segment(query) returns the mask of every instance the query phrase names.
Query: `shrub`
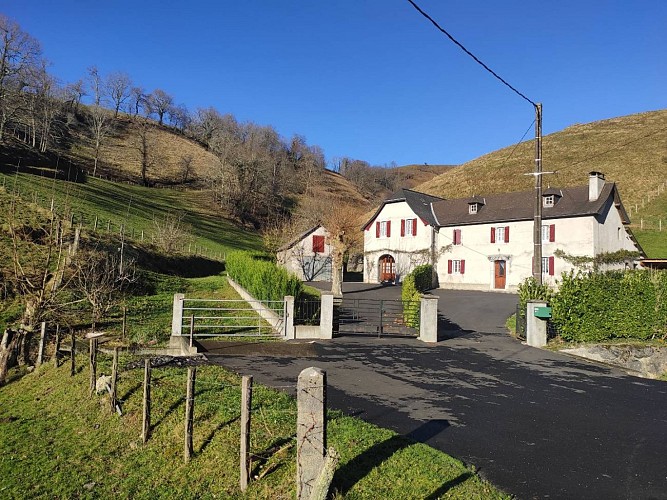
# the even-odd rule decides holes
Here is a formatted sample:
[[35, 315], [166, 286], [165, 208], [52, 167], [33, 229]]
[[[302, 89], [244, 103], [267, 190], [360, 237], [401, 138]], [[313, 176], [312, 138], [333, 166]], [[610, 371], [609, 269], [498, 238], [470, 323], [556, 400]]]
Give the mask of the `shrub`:
[[529, 300], [543, 300], [547, 302], [550, 302], [554, 292], [545, 284], [538, 284], [534, 277], [529, 277], [520, 284], [518, 288], [519, 300], [519, 310], [523, 316], [525, 315], [526, 305]]
[[247, 252], [237, 251], [229, 254], [226, 259], [226, 268], [229, 276], [246, 289], [255, 299], [265, 301], [281, 301], [287, 295], [293, 295], [297, 301], [303, 292], [303, 285], [296, 275], [292, 274], [268, 260], [262, 260]]
[[419, 326], [419, 303], [421, 296], [421, 292], [417, 289], [414, 276], [411, 272], [402, 280], [402, 287], [401, 296], [403, 304], [403, 318], [406, 325], [415, 328]]
[[425, 264], [416, 267], [410, 274], [414, 277], [414, 282], [417, 290], [423, 293], [432, 288], [432, 280], [433, 266], [429, 264]]

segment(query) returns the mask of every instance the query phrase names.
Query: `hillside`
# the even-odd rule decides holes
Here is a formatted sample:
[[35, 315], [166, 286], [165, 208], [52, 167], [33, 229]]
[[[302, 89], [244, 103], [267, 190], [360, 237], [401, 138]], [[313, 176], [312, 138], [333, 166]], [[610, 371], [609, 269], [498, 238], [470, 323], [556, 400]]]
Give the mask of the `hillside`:
[[[667, 230], [667, 110], [660, 110], [584, 124], [577, 124], [543, 138], [543, 171], [555, 171], [555, 175], [544, 175], [544, 187], [564, 187], [584, 184], [590, 171], [603, 171], [607, 180], [617, 183], [623, 201], [631, 216], [633, 230], [651, 257], [667, 257], [667, 248], [660, 240], [667, 240], [667, 233], [657, 234], [662, 219], [663, 230]], [[490, 153], [466, 163], [416, 187], [420, 191], [447, 198], [526, 190], [533, 188], [533, 177], [524, 174], [532, 171], [534, 163], [534, 141], [531, 140]]]

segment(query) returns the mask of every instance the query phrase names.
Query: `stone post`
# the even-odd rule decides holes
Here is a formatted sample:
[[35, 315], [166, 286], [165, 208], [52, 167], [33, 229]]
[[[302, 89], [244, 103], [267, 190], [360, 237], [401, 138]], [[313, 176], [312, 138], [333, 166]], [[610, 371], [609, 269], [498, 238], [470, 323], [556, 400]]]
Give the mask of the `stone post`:
[[419, 340], [430, 343], [438, 343], [438, 296], [425, 295], [420, 298], [420, 313]]
[[295, 309], [294, 304], [294, 296], [284, 296], [284, 324], [285, 332], [284, 330], [285, 339], [292, 340], [296, 338], [294, 324], [294, 313]]
[[527, 302], [526, 321], [526, 343], [531, 346], [536, 347], [544, 347], [547, 343], [547, 321], [535, 316], [535, 310], [539, 307], [544, 307], [548, 305], [545, 301], [535, 300], [531, 300]]
[[322, 293], [321, 296], [320, 329], [320, 339], [333, 339], [333, 328], [334, 306], [334, 295], [331, 293]]
[[297, 500], [309, 499], [316, 481], [323, 467], [326, 447], [326, 372], [318, 368], [312, 367], [304, 369], [299, 375], [297, 389]]
[[172, 327], [171, 334], [172, 336], [177, 335], [179, 336], [182, 335], [183, 310], [184, 294], [176, 293], [173, 300]]

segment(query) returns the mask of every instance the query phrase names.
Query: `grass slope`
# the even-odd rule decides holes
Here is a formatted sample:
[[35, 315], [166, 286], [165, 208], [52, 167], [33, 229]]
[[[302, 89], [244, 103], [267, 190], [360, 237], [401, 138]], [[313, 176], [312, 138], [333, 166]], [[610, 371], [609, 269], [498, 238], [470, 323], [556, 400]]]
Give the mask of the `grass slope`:
[[[48, 497], [71, 498], [242, 498], [285, 499], [294, 497], [296, 402], [284, 393], [258, 386], [254, 387], [251, 445], [253, 476], [263, 476], [251, 482], [245, 495], [238, 488], [238, 466], [240, 387], [239, 377], [215, 366], [199, 366], [197, 372], [194, 427], [194, 458], [188, 465], [183, 462], [185, 369], [172, 367], [154, 368], [152, 378], [152, 436], [145, 446], [140, 441], [143, 369], [128, 369], [128, 361], [143, 367], [142, 361], [123, 357], [117, 393], [123, 402], [124, 415], [119, 417], [108, 409], [108, 396], [88, 396], [88, 369], [79, 369], [74, 377], [69, 377], [69, 362], [57, 368], [50, 363], [0, 389], [0, 495], [4, 498]], [[429, 498], [480, 499], [508, 498], [455, 459], [424, 445], [337, 412], [329, 412], [328, 442], [341, 453], [341, 462], [332, 485], [335, 498], [365, 499], [384, 498], [390, 499]], [[110, 356], [99, 354], [98, 373], [110, 373]]]

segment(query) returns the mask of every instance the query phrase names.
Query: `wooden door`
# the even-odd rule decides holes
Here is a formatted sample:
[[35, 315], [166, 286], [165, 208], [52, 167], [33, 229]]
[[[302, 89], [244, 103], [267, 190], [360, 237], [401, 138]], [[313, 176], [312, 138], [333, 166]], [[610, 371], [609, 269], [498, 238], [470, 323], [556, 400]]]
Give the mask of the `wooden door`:
[[494, 288], [499, 289], [504, 289], [506, 284], [506, 260], [496, 260], [494, 263]]
[[393, 257], [389, 255], [385, 255], [380, 258], [379, 264], [380, 270], [380, 282], [392, 281], [391, 282], [395, 281], [395, 261]]

